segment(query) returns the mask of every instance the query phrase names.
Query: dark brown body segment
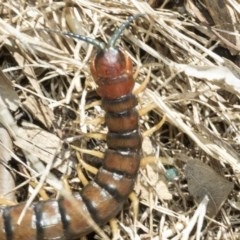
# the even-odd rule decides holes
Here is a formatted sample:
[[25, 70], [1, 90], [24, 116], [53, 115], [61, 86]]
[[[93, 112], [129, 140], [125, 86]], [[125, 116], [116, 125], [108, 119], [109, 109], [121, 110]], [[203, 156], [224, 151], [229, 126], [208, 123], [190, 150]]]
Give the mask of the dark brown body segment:
[[67, 239], [71, 240], [77, 237], [83, 236], [92, 231], [92, 227], [88, 220], [91, 219], [100, 225], [103, 225], [116, 215], [121, 209], [123, 204], [132, 190], [139, 167], [141, 147], [141, 136], [138, 127], [138, 114], [135, 108], [137, 101], [132, 91], [134, 85], [132, 69], [132, 63], [128, 56], [122, 51], [118, 49], [110, 47], [99, 52], [93, 57], [91, 67], [92, 74], [98, 86], [97, 90], [102, 99], [103, 107], [106, 112], [106, 124], [108, 128], [107, 141], [108, 149], [103, 160], [103, 164], [93, 181], [88, 184], [82, 191], [79, 198], [72, 201], [64, 199], [44, 201], [33, 204], [27, 211], [20, 225], [16, 224], [25, 204], [21, 204], [10, 207], [2, 207], [0, 210], [0, 240], [52, 240]]

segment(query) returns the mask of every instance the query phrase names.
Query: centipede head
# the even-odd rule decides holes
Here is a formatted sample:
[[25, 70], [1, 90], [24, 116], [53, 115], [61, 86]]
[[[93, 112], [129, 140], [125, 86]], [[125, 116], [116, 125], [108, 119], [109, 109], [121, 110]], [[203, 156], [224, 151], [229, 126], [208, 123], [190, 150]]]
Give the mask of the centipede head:
[[117, 47], [110, 47], [103, 50], [98, 51], [93, 55], [91, 65], [91, 71], [94, 79], [99, 86], [104, 85], [104, 81], [110, 79], [112, 79], [112, 81], [116, 78], [120, 76], [125, 73], [130, 74], [132, 73], [132, 62], [128, 55], [124, 52], [124, 50]]
[[128, 18], [114, 33], [107, 44], [96, 39], [89, 38], [84, 36], [78, 35], [71, 33], [63, 33], [63, 34], [92, 44], [96, 47], [98, 51], [93, 55], [91, 63], [91, 72], [95, 81], [98, 86], [97, 92], [101, 97], [112, 98], [116, 98], [127, 94], [132, 91], [134, 84], [132, 70], [132, 61], [122, 48], [116, 47], [116, 43], [122, 32], [137, 18], [144, 15], [142, 14], [137, 14]]
[[92, 58], [91, 67], [91, 71], [94, 79], [98, 86], [97, 90], [98, 94], [102, 97], [109, 98], [118, 98], [131, 92], [134, 86], [134, 83], [132, 69], [132, 62], [129, 56], [122, 49], [110, 47], [103, 50], [96, 52]]
[[144, 14], [138, 14], [130, 17], [115, 31], [105, 48], [98, 50], [92, 58], [91, 67], [91, 71], [94, 79], [98, 86], [98, 90], [97, 91], [100, 96], [110, 98], [115, 98], [127, 94], [132, 91], [134, 85], [132, 69], [132, 62], [130, 58], [122, 48], [116, 47], [116, 42], [119, 37], [124, 30], [126, 28], [130, 25], [132, 21], [138, 17], [142, 16]]

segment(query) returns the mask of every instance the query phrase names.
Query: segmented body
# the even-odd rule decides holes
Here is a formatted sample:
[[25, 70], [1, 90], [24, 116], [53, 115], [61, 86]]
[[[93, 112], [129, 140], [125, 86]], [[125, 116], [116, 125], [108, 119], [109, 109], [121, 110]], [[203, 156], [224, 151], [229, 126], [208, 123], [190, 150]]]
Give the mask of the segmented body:
[[141, 147], [141, 137], [138, 124], [138, 113], [136, 109], [137, 100], [132, 93], [134, 85], [131, 60], [123, 50], [110, 46], [99, 51], [92, 57], [91, 69], [92, 75], [98, 86], [97, 92], [102, 98], [102, 107], [106, 112], [105, 121], [108, 128], [107, 139], [108, 150], [106, 150], [102, 165], [93, 181], [89, 182], [82, 190], [79, 197], [74, 201], [69, 200], [62, 198], [57, 200], [41, 201], [34, 203], [27, 211], [19, 226], [17, 222], [24, 206], [24, 202], [15, 206], [2, 207], [0, 214], [0, 240], [30, 240], [35, 239], [39, 240], [48, 239], [73, 239], [87, 234], [92, 231], [92, 226], [88, 220], [90, 218], [99, 225], [103, 225], [116, 215], [121, 209], [123, 204], [133, 188], [139, 167]]

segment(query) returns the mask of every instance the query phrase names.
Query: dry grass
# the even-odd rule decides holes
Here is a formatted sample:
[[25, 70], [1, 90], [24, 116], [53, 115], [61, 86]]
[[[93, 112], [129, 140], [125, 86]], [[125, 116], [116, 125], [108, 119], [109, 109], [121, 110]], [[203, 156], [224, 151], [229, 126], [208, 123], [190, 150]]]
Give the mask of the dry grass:
[[[139, 97], [139, 110], [141, 114], [141, 129], [145, 137], [143, 148], [144, 157], [135, 188], [139, 202], [139, 212], [136, 220], [129, 202], [118, 218], [119, 229], [112, 235], [107, 225], [104, 230], [110, 239], [208, 239], [240, 239], [239, 212], [239, 175], [240, 169], [239, 158], [240, 124], [239, 90], [240, 70], [233, 62], [237, 60], [236, 56], [230, 57], [230, 61], [225, 60], [221, 43], [214, 36], [210, 30], [188, 14], [181, 5], [173, 9], [160, 8], [152, 9], [146, 2], [131, 0], [93, 1], [77, 0], [64, 2], [44, 1], [4, 1], [0, 4], [1, 16], [0, 22], [1, 44], [1, 65], [4, 73], [11, 80], [18, 97], [8, 89], [17, 108], [7, 107], [13, 112], [19, 107], [18, 113], [6, 120], [6, 115], [1, 115], [1, 124], [4, 120], [14, 140], [17, 164], [13, 164], [17, 177], [28, 193], [23, 196], [24, 190], [18, 189], [18, 199], [26, 200], [26, 195], [43, 199], [57, 196], [62, 184], [55, 178], [65, 176], [73, 191], [79, 189], [79, 181], [75, 169], [77, 162], [83, 184], [96, 170], [82, 162], [84, 152], [86, 157], [93, 155], [101, 157], [104, 150], [104, 139], [106, 130], [103, 126], [103, 112], [100, 107], [100, 100], [93, 94], [88, 94], [96, 87], [89, 70], [89, 63], [94, 47], [87, 43], [41, 30], [45, 28], [62, 31], [68, 31], [107, 41], [113, 32], [128, 16], [141, 12], [147, 15], [138, 19], [125, 31], [118, 42], [130, 55], [138, 72], [136, 93]], [[202, 227], [189, 230], [189, 226], [204, 217], [204, 201], [200, 212], [188, 190], [184, 167], [189, 158], [209, 163], [213, 169], [230, 181], [234, 183], [234, 187], [214, 219], [205, 217]], [[160, 122], [163, 116], [165, 120], [160, 130], [149, 132], [151, 128]], [[77, 145], [80, 149], [75, 153], [67, 144]], [[214, 183], [214, 178], [207, 174], [202, 177]], [[149, 76], [149, 81], [145, 90], [140, 88]], [[173, 169], [178, 174], [167, 177]], [[15, 123], [16, 118], [20, 121], [21, 127]], [[25, 165], [19, 157], [24, 156]], [[54, 169], [50, 174], [48, 169]], [[85, 168], [90, 171], [87, 175]], [[192, 217], [197, 213], [197, 218]]]

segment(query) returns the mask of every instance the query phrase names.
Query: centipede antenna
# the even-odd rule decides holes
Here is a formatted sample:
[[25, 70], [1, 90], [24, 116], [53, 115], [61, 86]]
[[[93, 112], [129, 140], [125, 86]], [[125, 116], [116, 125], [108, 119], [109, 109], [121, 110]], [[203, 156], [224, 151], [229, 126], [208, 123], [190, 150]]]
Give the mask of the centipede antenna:
[[97, 40], [98, 39], [93, 39], [88, 37], [77, 34], [76, 34], [69, 32], [63, 32], [55, 30], [48, 29], [44, 29], [45, 31], [52, 32], [63, 35], [83, 41], [93, 45], [98, 48], [102, 50], [105, 49], [105, 43]]
[[122, 24], [118, 29], [117, 28], [109, 41], [108, 46], [111, 47], [115, 47], [116, 41], [117, 41], [119, 37], [122, 33], [135, 19], [144, 15], [145, 14], [139, 13], [141, 14], [137, 14], [133, 16], [131, 16], [124, 22]]

